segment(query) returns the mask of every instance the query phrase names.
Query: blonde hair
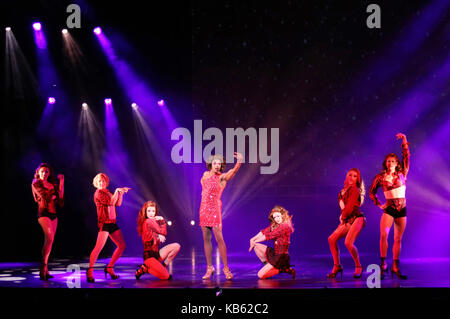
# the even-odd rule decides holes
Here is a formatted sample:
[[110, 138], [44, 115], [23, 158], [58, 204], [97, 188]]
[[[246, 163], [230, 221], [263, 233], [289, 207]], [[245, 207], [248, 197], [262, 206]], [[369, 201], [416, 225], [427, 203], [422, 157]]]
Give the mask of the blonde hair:
[[106, 174], [102, 173], [99, 173], [94, 177], [93, 182], [93, 186], [97, 188], [99, 188], [99, 186], [98, 184], [100, 179], [104, 179], [106, 181], [107, 187], [109, 184], [109, 178]]

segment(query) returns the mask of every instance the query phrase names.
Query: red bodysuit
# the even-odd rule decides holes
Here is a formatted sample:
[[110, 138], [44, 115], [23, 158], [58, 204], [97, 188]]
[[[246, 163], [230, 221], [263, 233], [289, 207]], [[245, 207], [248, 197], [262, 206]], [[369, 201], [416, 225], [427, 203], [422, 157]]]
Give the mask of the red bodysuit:
[[220, 184], [220, 178], [221, 174], [213, 174], [213, 175], [204, 180], [202, 187], [202, 197], [200, 207], [200, 214], [199, 218], [200, 222], [200, 226], [215, 227], [222, 227], [222, 221], [221, 214], [222, 206], [221, 197], [223, 190]]
[[[407, 173], [408, 175], [410, 160], [410, 155], [408, 143], [402, 145], [402, 155], [403, 169], [398, 172], [395, 172], [392, 182], [386, 180], [386, 172], [376, 175], [370, 188], [369, 193], [370, 197], [374, 202], [376, 206], [381, 204], [376, 194], [379, 187], [383, 187], [382, 188], [384, 192], [404, 186], [406, 187]], [[393, 198], [386, 201], [388, 208], [390, 207], [398, 211], [406, 207], [406, 198]]]
[[166, 224], [164, 220], [157, 220], [153, 218], [147, 218], [143, 224], [142, 233], [142, 239], [144, 246], [144, 261], [149, 258], [154, 257], [158, 260], [160, 259], [159, 252], [159, 246], [160, 242], [158, 236], [159, 234], [165, 236], [167, 235], [167, 228]]

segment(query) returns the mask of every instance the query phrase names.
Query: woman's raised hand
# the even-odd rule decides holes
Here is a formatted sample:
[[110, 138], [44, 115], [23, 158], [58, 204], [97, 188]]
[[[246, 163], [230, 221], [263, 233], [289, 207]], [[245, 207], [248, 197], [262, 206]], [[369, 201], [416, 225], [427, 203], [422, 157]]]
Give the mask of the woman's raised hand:
[[396, 136], [397, 139], [403, 139], [404, 142], [406, 142], [406, 135], [402, 133], [397, 133]]

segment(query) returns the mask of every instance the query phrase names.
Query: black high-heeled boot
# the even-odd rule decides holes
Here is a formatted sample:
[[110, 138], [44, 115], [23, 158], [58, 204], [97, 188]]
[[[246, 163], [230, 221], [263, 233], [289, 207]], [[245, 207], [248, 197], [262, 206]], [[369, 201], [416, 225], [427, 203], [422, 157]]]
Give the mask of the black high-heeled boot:
[[89, 267], [87, 271], [86, 272], [87, 282], [92, 283], [96, 282], [95, 281], [95, 280], [93, 276], [93, 271], [94, 267]]
[[398, 277], [398, 278], [402, 280], [406, 280], [407, 278], [407, 276], [401, 273], [399, 267], [399, 260], [397, 259], [398, 260], [393, 260], [393, 267], [391, 269], [391, 275], [393, 280], [394, 274]]
[[[333, 271], [326, 276], [329, 278], [335, 278], [338, 273], [340, 272], [341, 274], [341, 278], [342, 280], [343, 273], [343, 269], [341, 265], [339, 263], [338, 265], [334, 265], [336, 268], [337, 269]], [[334, 267], [333, 268], [334, 270]]]
[[139, 280], [142, 275], [146, 273], [147, 273], [148, 270], [146, 266], [144, 264], [142, 265], [137, 269], [135, 274], [136, 280]]
[[41, 266], [39, 274], [40, 280], [47, 281], [48, 281], [49, 277], [48, 268], [47, 269], [47, 264], [43, 263]]
[[292, 279], [295, 279], [296, 273], [295, 269], [291, 267], [290, 267], [284, 271], [292, 276]]

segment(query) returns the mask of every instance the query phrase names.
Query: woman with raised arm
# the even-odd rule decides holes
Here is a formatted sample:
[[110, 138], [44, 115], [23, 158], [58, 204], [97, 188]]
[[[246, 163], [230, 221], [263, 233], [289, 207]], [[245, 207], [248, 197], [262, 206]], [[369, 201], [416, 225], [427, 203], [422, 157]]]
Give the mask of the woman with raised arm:
[[39, 275], [41, 280], [48, 280], [49, 278], [53, 278], [48, 271], [48, 261], [57, 228], [58, 221], [56, 211], [56, 207], [57, 203], [61, 208], [64, 203], [64, 175], [60, 174], [56, 178], [50, 165], [46, 163], [41, 163], [36, 170], [32, 184], [32, 191], [34, 199], [38, 205], [38, 221], [44, 233], [44, 242], [42, 250], [42, 255], [41, 266]]
[[93, 184], [97, 189], [94, 195], [94, 200], [97, 209], [98, 223], [99, 230], [96, 244], [90, 256], [89, 267], [86, 274], [88, 282], [95, 282], [93, 275], [93, 269], [96, 261], [109, 236], [116, 246], [117, 246], [110, 261], [104, 270], [106, 279], [108, 273], [112, 280], [117, 279], [120, 277], [114, 273], [113, 267], [124, 251], [126, 247], [123, 236], [116, 222], [116, 206], [122, 206], [123, 195], [128, 192], [130, 188], [127, 187], [117, 188], [113, 195], [107, 188], [109, 184], [109, 179], [107, 175], [103, 173], [98, 173], [93, 180]]
[[345, 245], [348, 249], [355, 263], [355, 271], [353, 275], [354, 278], [361, 278], [363, 269], [360, 262], [358, 251], [354, 243], [356, 239], [365, 225], [366, 220], [359, 208], [364, 201], [365, 190], [360, 171], [356, 168], [352, 168], [347, 173], [343, 188], [338, 195], [338, 200], [341, 211], [340, 218], [340, 224], [332, 234], [328, 238], [328, 240], [334, 263], [333, 269], [327, 276], [334, 279], [339, 272], [342, 279], [343, 269], [340, 263], [339, 249], [337, 243], [337, 241], [345, 236]]
[[[258, 277], [261, 279], [266, 279], [283, 272], [291, 274], [294, 279], [295, 277], [296, 271], [290, 266], [290, 257], [288, 251], [290, 243], [290, 237], [294, 230], [292, 223], [292, 217], [284, 207], [277, 205], [271, 210], [268, 218], [270, 222], [270, 226], [262, 230], [250, 240], [250, 245], [249, 252], [254, 248], [255, 253], [264, 265], [258, 272]], [[267, 240], [274, 240], [274, 248], [259, 243]]]
[[135, 272], [136, 279], [138, 279], [145, 273], [149, 273], [162, 280], [171, 279], [171, 276], [166, 268], [173, 260], [178, 253], [181, 247], [178, 243], [169, 244], [159, 249], [159, 245], [165, 242], [167, 233], [167, 228], [166, 223], [163, 217], [158, 215], [158, 208], [155, 202], [151, 201], [147, 201], [140, 210], [137, 219], [137, 229], [138, 233], [142, 238], [144, 246], [144, 264]]
[[222, 218], [221, 214], [222, 208], [221, 196], [226, 185], [235, 175], [241, 166], [243, 158], [241, 153], [235, 153], [233, 157], [237, 158], [237, 162], [234, 167], [227, 172], [223, 173], [226, 164], [222, 155], [214, 155], [209, 158], [206, 165], [208, 169], [203, 175], [201, 179], [202, 191], [202, 195], [199, 214], [200, 226], [202, 230], [204, 243], [204, 249], [207, 262], [207, 270], [202, 279], [210, 279], [215, 270], [212, 264], [212, 252], [211, 233], [213, 232], [219, 248], [219, 252], [224, 266], [223, 271], [227, 280], [231, 280], [233, 276], [228, 266], [226, 245], [225, 244], [222, 232]]
[[[383, 210], [380, 223], [380, 240], [381, 274], [382, 279], [388, 270], [388, 266], [385, 261], [388, 248], [388, 235], [393, 223], [394, 226], [393, 264], [391, 270], [392, 277], [396, 275], [401, 279], [407, 279], [407, 276], [401, 273], [399, 259], [401, 247], [401, 241], [406, 225], [407, 218], [406, 207], [406, 182], [409, 169], [410, 159], [409, 144], [405, 135], [399, 132], [395, 137], [402, 140], [402, 161], [400, 161], [396, 154], [392, 153], [386, 155], [382, 165], [383, 171], [379, 174], [375, 176], [369, 192], [371, 198], [378, 207]], [[377, 196], [378, 187], [382, 187], [386, 201], [385, 204], [381, 204]]]

